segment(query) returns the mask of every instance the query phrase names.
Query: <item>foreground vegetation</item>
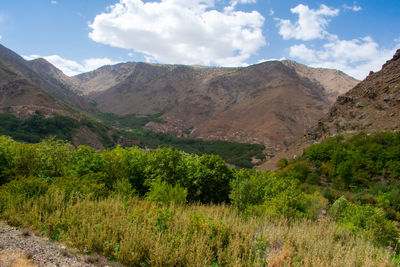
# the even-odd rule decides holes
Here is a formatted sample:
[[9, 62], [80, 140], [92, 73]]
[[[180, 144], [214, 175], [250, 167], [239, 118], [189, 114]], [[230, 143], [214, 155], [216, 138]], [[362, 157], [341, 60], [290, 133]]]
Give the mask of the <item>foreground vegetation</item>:
[[[301, 158], [290, 162], [282, 160], [278, 172], [263, 172], [228, 168], [221, 157], [213, 155], [195, 155], [167, 148], [145, 151], [138, 148], [118, 148], [98, 152], [85, 146], [74, 149], [70, 144], [60, 140], [46, 140], [36, 144], [22, 144], [8, 137], [0, 137], [0, 216], [11, 224], [31, 227], [71, 246], [77, 247], [88, 253], [96, 252], [131, 266], [159, 266], [163, 265], [192, 266], [280, 266], [284, 265], [343, 266], [393, 266], [397, 259], [398, 242], [397, 217], [397, 177], [393, 168], [400, 160], [396, 147], [400, 144], [400, 134], [386, 133], [372, 136], [360, 135], [347, 141], [338, 137], [310, 147]], [[339, 167], [325, 168], [334, 157], [329, 155], [345, 151], [351, 155], [360, 149], [366, 154], [383, 159], [378, 167], [368, 169], [361, 182], [357, 175], [358, 165], [353, 162], [358, 157], [346, 156], [342, 162], [351, 161], [354, 178], [345, 180]], [[368, 153], [367, 147], [382, 147], [377, 153]]]

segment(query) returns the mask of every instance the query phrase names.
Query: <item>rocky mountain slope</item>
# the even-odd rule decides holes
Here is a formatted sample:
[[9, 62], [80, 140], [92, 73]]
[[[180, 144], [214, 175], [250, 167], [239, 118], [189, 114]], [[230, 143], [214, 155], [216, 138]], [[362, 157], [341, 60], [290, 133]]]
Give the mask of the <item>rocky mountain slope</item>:
[[400, 48], [391, 60], [387, 61], [383, 66], [381, 71], [375, 73], [371, 72], [367, 78], [345, 94], [340, 96], [334, 104], [327, 115], [320, 119], [317, 125], [308, 132], [308, 139], [316, 140], [338, 134], [348, 133], [350, 134], [361, 131], [368, 133], [379, 131], [395, 131], [400, 130]]
[[26, 61], [27, 66], [31, 69], [50, 86], [45, 86], [45, 90], [58, 99], [59, 99], [71, 106], [82, 111], [93, 113], [97, 112], [96, 108], [84, 98], [79, 95], [80, 91], [79, 82], [75, 79], [66, 75], [60, 70], [44, 59], [40, 58], [34, 60]]
[[73, 115], [75, 111], [53, 96], [49, 94], [46, 90], [50, 91], [51, 86], [28, 67], [24, 59], [5, 47], [0, 45], [0, 111], [9, 111], [16, 114], [20, 117], [25, 117], [31, 115], [37, 110], [41, 111], [44, 115], [53, 115], [57, 114], [66, 115]]
[[304, 137], [286, 151], [278, 155], [272, 160], [266, 162], [261, 168], [274, 168], [278, 160], [283, 157], [290, 158], [301, 154], [304, 148], [313, 143], [318, 142], [324, 138], [340, 134], [347, 136], [353, 135], [362, 131], [367, 133], [371, 133], [381, 131], [400, 131], [400, 48], [392, 58], [383, 65], [381, 71], [375, 73], [371, 72], [368, 77], [346, 93], [338, 97], [336, 101], [325, 116], [318, 121], [313, 127], [309, 129]]
[[[24, 119], [33, 115], [38, 112], [47, 118], [57, 115], [67, 116], [79, 120], [87, 117], [80, 111], [96, 111], [87, 101], [70, 90], [70, 82], [69, 78], [51, 64], [41, 59], [28, 62], [12, 51], [5, 47], [0, 45], [0, 112], [9, 112], [14, 114], [20, 119]], [[92, 145], [97, 148], [103, 147], [100, 141], [100, 136], [89, 129], [85, 126], [79, 127], [73, 136], [73, 141], [75, 145], [83, 144]], [[61, 81], [64, 79], [66, 81], [64, 87]]]
[[323, 113], [327, 111], [332, 101], [332, 97], [355, 85], [358, 81], [342, 73], [332, 70], [308, 68], [298, 63], [274, 61], [255, 65], [245, 68], [222, 68], [176, 65], [164, 65], [141, 63], [124, 63], [113, 66], [106, 66], [92, 72], [73, 77], [80, 82], [81, 93], [96, 101], [99, 110], [121, 114], [152, 114], [162, 112], [167, 123], [149, 123], [146, 128], [154, 131], [171, 133], [181, 136], [266, 144], [271, 152], [278, 150], [304, 134], [306, 129], [318, 120]]
[[358, 82], [353, 78], [338, 70], [332, 69], [318, 68], [314, 68], [303, 65], [296, 62], [288, 60], [284, 60], [282, 63], [296, 71], [299, 76], [307, 78], [320, 85], [324, 88], [329, 100], [333, 103], [339, 95], [346, 93], [349, 89], [355, 86]]

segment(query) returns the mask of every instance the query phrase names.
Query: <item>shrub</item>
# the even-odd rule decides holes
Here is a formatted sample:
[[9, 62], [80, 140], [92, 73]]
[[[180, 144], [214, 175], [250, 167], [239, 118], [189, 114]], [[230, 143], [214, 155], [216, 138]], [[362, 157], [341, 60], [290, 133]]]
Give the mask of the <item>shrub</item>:
[[14, 166], [14, 162], [13, 161], [14, 155], [12, 147], [16, 144], [15, 143], [10, 137], [0, 136], [0, 186], [9, 180], [12, 173], [11, 173]]
[[53, 189], [62, 189], [65, 198], [65, 202], [69, 201], [69, 199], [75, 196], [76, 197], [93, 199], [97, 199], [105, 197], [108, 195], [108, 191], [104, 183], [100, 183], [104, 174], [98, 173], [96, 174], [89, 174], [80, 178], [72, 176], [67, 176], [55, 178], [53, 182], [50, 186]]
[[105, 158], [103, 157], [101, 153], [95, 151], [92, 147], [82, 145], [73, 151], [73, 155], [72, 164], [73, 168], [70, 171], [70, 173], [78, 177], [89, 174], [89, 173], [104, 172], [106, 171], [109, 164]]
[[399, 235], [396, 222], [386, 219], [383, 211], [370, 205], [360, 205], [348, 202], [343, 196], [333, 203], [330, 213], [336, 220], [353, 233], [360, 232], [367, 236], [368, 238], [373, 240], [376, 244], [396, 246], [397, 242], [397, 238]]
[[204, 155], [200, 157], [192, 158], [187, 170], [187, 180], [184, 181], [184, 185], [188, 190], [188, 200], [193, 201], [199, 201], [203, 203], [216, 203], [229, 202], [230, 182], [233, 178], [232, 171], [227, 166], [224, 160], [220, 156], [212, 155]]
[[8, 183], [2, 187], [3, 192], [7, 192], [13, 195], [17, 195], [22, 196], [25, 198], [30, 198], [42, 195], [46, 192], [48, 188], [48, 184], [41, 178], [37, 177], [30, 177], [28, 178], [19, 178], [14, 180], [9, 183]]
[[268, 179], [265, 187], [266, 205], [269, 214], [275, 216], [284, 216], [288, 218], [304, 217], [305, 215], [306, 201], [305, 203], [304, 193], [301, 192], [299, 185], [299, 181], [290, 177], [271, 175]]
[[297, 179], [303, 182], [305, 181], [310, 171], [310, 163], [307, 161], [301, 160], [289, 165], [288, 166], [284, 168], [284, 171], [293, 178]]
[[115, 195], [119, 195], [125, 198], [128, 198], [133, 196], [137, 194], [136, 190], [133, 188], [128, 179], [124, 178], [123, 178], [116, 180], [113, 185], [113, 192]]
[[242, 169], [234, 172], [235, 179], [231, 183], [231, 191], [229, 195], [231, 201], [234, 206], [240, 211], [244, 211], [248, 206], [253, 205], [259, 205], [264, 203], [265, 199], [265, 188], [267, 181], [266, 173], [264, 171], [263, 173], [252, 171]]
[[151, 183], [150, 191], [147, 194], [147, 198], [151, 201], [166, 205], [171, 203], [176, 204], [182, 204], [186, 203], [187, 189], [183, 188], [178, 184], [172, 185], [158, 179]]
[[283, 158], [279, 160], [277, 164], [277, 167], [281, 169], [285, 168], [288, 164], [288, 160], [285, 158]]
[[317, 219], [323, 210], [327, 211], [328, 207], [328, 200], [322, 196], [323, 195], [319, 192], [317, 191], [312, 194], [306, 194], [304, 195], [306, 208], [305, 209], [305, 216], [310, 219]]

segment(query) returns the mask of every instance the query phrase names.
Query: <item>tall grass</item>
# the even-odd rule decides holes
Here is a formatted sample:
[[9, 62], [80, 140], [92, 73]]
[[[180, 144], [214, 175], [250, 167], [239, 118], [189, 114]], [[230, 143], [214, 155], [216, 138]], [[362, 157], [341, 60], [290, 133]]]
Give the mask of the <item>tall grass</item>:
[[202, 205], [198, 204], [171, 206], [160, 206], [148, 201], [130, 197], [123, 198], [115, 194], [104, 199], [96, 200], [74, 196], [67, 198], [63, 191], [56, 187], [52, 187], [44, 194], [34, 198], [26, 198], [6, 193], [2, 196], [4, 203], [1, 216], [11, 224], [22, 226], [32, 226], [36, 229], [45, 233], [52, 239], [61, 241], [70, 246], [76, 247], [87, 253], [97, 252], [130, 266], [301, 266], [393, 266], [389, 250], [376, 247], [362, 237], [353, 235], [341, 228], [327, 217], [322, 217], [316, 221], [302, 220], [292, 221], [262, 217], [243, 217], [228, 205]]

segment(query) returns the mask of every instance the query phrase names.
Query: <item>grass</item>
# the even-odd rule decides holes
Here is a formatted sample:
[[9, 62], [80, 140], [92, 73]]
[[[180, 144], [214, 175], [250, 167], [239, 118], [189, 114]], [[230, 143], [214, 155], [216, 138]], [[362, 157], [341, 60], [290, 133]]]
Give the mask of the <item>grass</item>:
[[376, 247], [361, 236], [352, 235], [327, 217], [320, 217], [317, 221], [276, 219], [265, 217], [244, 217], [236, 212], [232, 207], [225, 205], [203, 205], [197, 204], [173, 206], [159, 206], [151, 202], [134, 197], [126, 198], [116, 195], [101, 200], [73, 197], [67, 201], [63, 192], [53, 188], [41, 196], [29, 199], [15, 198], [10, 194], [1, 216], [11, 224], [23, 227], [31, 226], [43, 232], [53, 239], [61, 241], [70, 246], [76, 247], [87, 253], [99, 253], [129, 266], [344, 266], [393, 266], [390, 250]]

